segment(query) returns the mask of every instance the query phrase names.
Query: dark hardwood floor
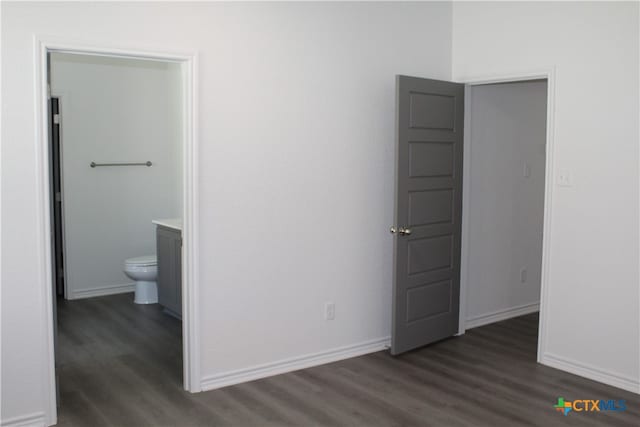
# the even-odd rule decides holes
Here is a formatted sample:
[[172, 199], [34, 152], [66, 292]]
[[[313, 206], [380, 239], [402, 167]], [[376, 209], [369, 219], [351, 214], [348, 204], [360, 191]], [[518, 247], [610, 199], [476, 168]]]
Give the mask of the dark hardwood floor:
[[[133, 304], [131, 293], [76, 301], [59, 301], [59, 379], [60, 391], [59, 426], [331, 426], [335, 425], [356, 426], [640, 426], [640, 396], [540, 365], [535, 363], [538, 315], [529, 315], [470, 330], [465, 336], [449, 339], [395, 358], [381, 352], [208, 392], [193, 394], [182, 391], [181, 326], [179, 321], [162, 313], [158, 305], [142, 306]], [[567, 399], [625, 399], [628, 409], [624, 412], [570, 412], [566, 417], [552, 408], [559, 396]]]

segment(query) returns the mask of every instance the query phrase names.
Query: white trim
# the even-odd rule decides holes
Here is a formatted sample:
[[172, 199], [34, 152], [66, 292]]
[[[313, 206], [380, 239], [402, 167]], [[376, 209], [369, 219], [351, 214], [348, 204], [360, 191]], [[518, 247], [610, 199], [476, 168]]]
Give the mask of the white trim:
[[543, 245], [541, 271], [541, 287], [538, 346], [537, 361], [541, 363], [542, 355], [546, 352], [547, 344], [548, 318], [546, 314], [546, 309], [549, 303], [549, 275], [551, 260], [552, 203], [553, 197], [553, 191], [555, 180], [554, 176], [555, 172], [555, 108], [557, 72], [554, 68], [547, 75], [547, 141], [545, 153], [546, 157], [545, 172], [545, 188], [544, 211], [543, 240]]
[[52, 263], [50, 227], [49, 164], [47, 77], [47, 52], [61, 52], [176, 62], [183, 63], [184, 87], [184, 121], [185, 131], [183, 148], [184, 152], [183, 167], [184, 202], [183, 233], [183, 344], [184, 388], [192, 392], [200, 391], [200, 356], [198, 300], [198, 216], [198, 164], [197, 159], [198, 133], [197, 74], [198, 52], [182, 52], [168, 51], [161, 48], [147, 49], [113, 47], [66, 41], [55, 38], [34, 36], [35, 138], [37, 192], [38, 248], [37, 268], [40, 274], [44, 318], [45, 324], [43, 341], [45, 346], [46, 361], [43, 382], [43, 398], [46, 403], [45, 421], [48, 426], [56, 423], [56, 405], [53, 309]]
[[199, 285], [199, 195], [198, 178], [199, 174], [198, 165], [198, 119], [199, 115], [198, 104], [198, 54], [193, 54], [183, 64], [185, 102], [183, 114], [185, 118], [184, 123], [184, 139], [187, 143], [183, 144], [183, 216], [182, 239], [183, 243], [182, 258], [182, 309], [183, 331], [183, 370], [184, 388], [191, 392], [201, 392], [200, 381], [200, 348]]
[[45, 325], [43, 339], [46, 361], [43, 371], [43, 401], [45, 405], [45, 424], [52, 425], [57, 423], [56, 400], [54, 328], [53, 321], [53, 282], [50, 227], [50, 214], [49, 173], [48, 120], [47, 113], [48, 109], [47, 84], [47, 48], [43, 42], [34, 36], [34, 65], [35, 139], [37, 198], [37, 208], [36, 213], [38, 222], [37, 237], [39, 251], [38, 255], [37, 268], [40, 273], [41, 288], [44, 295], [42, 299]]
[[156, 46], [150, 47], [133, 46], [124, 48], [105, 43], [97, 44], [91, 44], [76, 40], [71, 40], [67, 38], [61, 38], [53, 36], [41, 36], [35, 35], [33, 39], [48, 51], [54, 51], [59, 53], [82, 54], [97, 56], [128, 58], [144, 60], [168, 62], [188, 62], [193, 60], [197, 56], [197, 52], [193, 51], [175, 51]]
[[586, 364], [549, 353], [545, 353], [539, 361], [542, 364], [605, 384], [635, 393], [640, 394], [640, 380], [631, 378]]
[[135, 291], [135, 282], [132, 283], [109, 285], [88, 289], [79, 289], [71, 291], [68, 297], [69, 300], [74, 300], [109, 295], [133, 292]]
[[[557, 70], [555, 66], [547, 69], [528, 71], [519, 71], [507, 74], [500, 74], [480, 76], [463, 76], [456, 80], [469, 85], [477, 85], [512, 82], [541, 79], [547, 79], [547, 125], [545, 163], [545, 183], [543, 237], [542, 252], [540, 310], [537, 361], [541, 363], [542, 357], [547, 347], [547, 333], [548, 329], [546, 311], [549, 300], [549, 276], [551, 257], [552, 205], [553, 196], [555, 165], [554, 161], [555, 145], [555, 110]], [[461, 280], [460, 293], [465, 295], [468, 287], [468, 272], [462, 273], [468, 266], [468, 253], [462, 251], [461, 256]], [[470, 187], [469, 178], [467, 174], [463, 179], [463, 204], [466, 199], [464, 194]], [[466, 298], [461, 297], [460, 312], [466, 314]], [[462, 231], [468, 230], [468, 218], [464, 216], [464, 205], [463, 212]], [[463, 334], [465, 330], [464, 325], [467, 321], [460, 318], [459, 334]], [[469, 136], [465, 131], [465, 149], [468, 149], [470, 142]], [[462, 238], [464, 248], [468, 249], [468, 245], [464, 242], [467, 237], [464, 232]], [[467, 126], [467, 118], [464, 125]]]
[[544, 79], [548, 79], [555, 74], [555, 67], [551, 67], [545, 69], [516, 71], [511, 73], [505, 73], [475, 76], [464, 76], [456, 79], [456, 82], [474, 86], [477, 85], [481, 85], [501, 83], [506, 83]]
[[46, 425], [45, 413], [41, 412], [15, 417], [6, 420], [2, 420], [1, 425], [3, 427], [41, 427]]
[[471, 106], [471, 91], [469, 85], [465, 85], [464, 112], [463, 149], [463, 189], [462, 194], [461, 239], [460, 285], [459, 300], [459, 314], [458, 335], [463, 335], [466, 329], [467, 297], [467, 284], [469, 280], [468, 262], [469, 256], [469, 246], [468, 237], [470, 233], [469, 215], [470, 195], [471, 182], [470, 178], [471, 172], [471, 148], [470, 144], [471, 138], [471, 114], [468, 114]]
[[465, 326], [466, 330], [485, 325], [516, 317], [532, 313], [539, 311], [540, 303], [532, 303], [495, 311], [466, 319]]
[[352, 345], [344, 346], [329, 350], [297, 357], [282, 360], [275, 362], [227, 372], [202, 378], [202, 390], [210, 390], [280, 374], [334, 362], [367, 354], [384, 350], [390, 346], [390, 337], [384, 337]]

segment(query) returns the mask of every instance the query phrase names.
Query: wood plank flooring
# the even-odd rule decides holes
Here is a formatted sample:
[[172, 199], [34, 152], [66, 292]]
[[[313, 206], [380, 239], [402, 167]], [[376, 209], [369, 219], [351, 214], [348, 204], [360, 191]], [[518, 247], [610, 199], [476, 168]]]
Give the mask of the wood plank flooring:
[[[74, 301], [59, 301], [59, 378], [60, 392], [59, 425], [66, 426], [534, 426], [640, 426], [640, 396], [550, 368], [535, 364], [538, 316], [533, 314], [470, 330], [465, 336], [449, 339], [395, 358], [382, 352], [203, 393], [191, 394], [182, 390], [181, 325], [179, 321], [162, 313], [157, 305], [143, 306], [133, 304], [131, 293]], [[566, 417], [552, 409], [558, 397], [567, 399], [625, 399], [628, 409], [624, 412], [569, 413]]]

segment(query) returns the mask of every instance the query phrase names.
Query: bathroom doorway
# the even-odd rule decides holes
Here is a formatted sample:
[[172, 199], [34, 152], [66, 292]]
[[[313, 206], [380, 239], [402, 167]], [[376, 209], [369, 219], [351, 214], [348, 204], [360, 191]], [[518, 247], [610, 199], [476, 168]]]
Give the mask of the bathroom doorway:
[[156, 225], [152, 221], [171, 219], [179, 229], [182, 216], [182, 95], [180, 63], [53, 52], [49, 57], [51, 100], [52, 172], [55, 233], [56, 274], [58, 295], [63, 288], [65, 300], [76, 300], [136, 291], [139, 303], [155, 303], [157, 298], [154, 286], [143, 286], [141, 275], [151, 285], [156, 252]]
[[54, 52], [49, 55], [51, 167], [54, 255], [56, 294], [56, 369], [58, 385], [58, 405], [62, 417], [79, 396], [99, 409], [107, 392], [91, 387], [92, 383], [111, 382], [115, 397], [125, 389], [135, 390], [149, 378], [158, 378], [158, 387], [182, 385], [181, 276], [170, 273], [181, 269], [181, 247], [157, 261], [165, 227], [178, 237], [174, 239], [181, 244], [182, 206], [182, 100], [181, 64], [172, 62]]
[[[196, 168], [195, 55], [154, 54], [81, 48], [40, 41], [37, 68], [40, 80], [39, 153], [42, 161], [43, 219], [47, 244], [43, 248], [50, 280], [46, 294], [51, 315], [49, 336], [50, 362], [47, 372], [49, 405], [48, 421], [55, 423], [59, 405], [77, 404], [77, 399], [104, 400], [104, 392], [90, 385], [107, 382], [118, 383], [122, 390], [135, 390], [135, 376], [148, 387], [149, 378], [162, 378], [155, 387], [161, 390], [166, 384], [189, 391], [200, 391], [199, 377], [195, 278], [197, 269]], [[174, 231], [177, 236], [173, 252], [162, 251], [163, 262], [157, 260], [159, 253], [156, 238], [159, 229]], [[176, 284], [169, 299], [158, 286], [159, 282]]]

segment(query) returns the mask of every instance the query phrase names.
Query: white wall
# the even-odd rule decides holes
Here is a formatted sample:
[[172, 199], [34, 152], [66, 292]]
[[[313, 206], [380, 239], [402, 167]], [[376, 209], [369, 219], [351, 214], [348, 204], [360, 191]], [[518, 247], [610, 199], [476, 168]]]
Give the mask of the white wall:
[[[369, 342], [381, 347], [390, 332], [392, 242], [387, 230], [393, 219], [394, 115], [395, 74], [404, 74], [449, 79], [451, 70], [451, 5], [442, 3], [224, 4], [17, 4], [2, 2], [2, 227], [2, 420], [44, 411], [43, 383], [44, 373], [42, 299], [45, 286], [33, 264], [38, 244], [34, 118], [33, 35], [38, 34], [118, 47], [137, 46], [152, 49], [198, 50], [200, 54], [200, 215], [202, 374], [209, 379], [223, 378], [227, 372]], [[329, 322], [323, 320], [324, 301], [336, 302], [336, 320]]]
[[[126, 258], [156, 253], [154, 219], [181, 217], [182, 117], [182, 78], [179, 64], [165, 62], [54, 53], [51, 57], [51, 88], [53, 96], [60, 95], [61, 107], [64, 218], [66, 251], [65, 256], [67, 297], [72, 299], [132, 290], [133, 281], [123, 274], [123, 263]], [[142, 162], [152, 160], [153, 167], [88, 167], [91, 162]]]
[[552, 129], [555, 142], [553, 175], [557, 177], [560, 168], [572, 172], [573, 187], [553, 187], [553, 213], [549, 239], [551, 254], [548, 279], [547, 336], [542, 357], [544, 363], [639, 392], [639, 272], [638, 187], [639, 45], [638, 3], [474, 3], [454, 3], [453, 58], [453, 78], [457, 80], [555, 68], [555, 121]]
[[[468, 202], [464, 208], [468, 223], [466, 258], [467, 287], [465, 300], [467, 327], [476, 326], [525, 312], [537, 311], [540, 295], [543, 223], [547, 97], [547, 81], [532, 81], [516, 83], [471, 86], [468, 91], [470, 110], [466, 112], [469, 123], [468, 139], [469, 147], [464, 160], [468, 162]], [[526, 270], [524, 283], [521, 279], [521, 269]]]

